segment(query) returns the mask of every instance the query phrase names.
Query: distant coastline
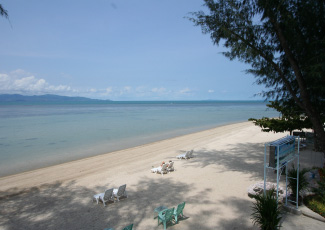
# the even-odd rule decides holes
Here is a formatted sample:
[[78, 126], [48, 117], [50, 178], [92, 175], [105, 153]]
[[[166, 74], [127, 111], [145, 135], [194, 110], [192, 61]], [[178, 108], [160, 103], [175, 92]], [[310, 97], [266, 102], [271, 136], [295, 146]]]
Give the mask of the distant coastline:
[[36, 104], [57, 104], [64, 103], [62, 104], [68, 103], [68, 104], [76, 102], [76, 103], [107, 104], [105, 103], [114, 104], [129, 104], [127, 103], [136, 104], [149, 104], [153, 103], [158, 104], [181, 104], [204, 103], [212, 103], [219, 102], [217, 103], [223, 102], [227, 103], [232, 102], [244, 102], [242, 103], [248, 102], [252, 103], [253, 102], [259, 103], [265, 100], [214, 100], [210, 99], [206, 100], [161, 100], [157, 101], [153, 100], [139, 101], [114, 101], [109, 99], [103, 100], [105, 99], [94, 99], [83, 97], [75, 97], [55, 95], [51, 94], [39, 95], [32, 95], [10, 94], [0, 94], [0, 104], [31, 104], [29, 103]]
[[81, 97], [76, 97], [62, 96], [50, 94], [42, 95], [35, 95], [31, 96], [16, 94], [0, 94], [0, 102], [3, 103], [48, 103], [69, 102], [106, 102], [111, 100], [89, 99], [91, 98]]

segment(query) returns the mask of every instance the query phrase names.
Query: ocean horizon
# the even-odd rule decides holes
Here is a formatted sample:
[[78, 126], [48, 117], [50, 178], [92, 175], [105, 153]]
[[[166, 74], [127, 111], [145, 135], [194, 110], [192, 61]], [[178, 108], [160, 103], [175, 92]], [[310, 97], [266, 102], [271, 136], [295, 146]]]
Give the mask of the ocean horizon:
[[0, 159], [0, 177], [6, 176], [70, 161], [98, 155], [162, 140], [217, 127], [223, 125], [246, 121], [250, 118], [275, 117], [280, 114], [276, 111], [268, 109], [265, 101], [224, 101], [207, 100], [203, 101], [107, 101], [85, 102], [39, 102], [35, 103], [29, 102], [0, 102], [0, 144], [1, 148]]

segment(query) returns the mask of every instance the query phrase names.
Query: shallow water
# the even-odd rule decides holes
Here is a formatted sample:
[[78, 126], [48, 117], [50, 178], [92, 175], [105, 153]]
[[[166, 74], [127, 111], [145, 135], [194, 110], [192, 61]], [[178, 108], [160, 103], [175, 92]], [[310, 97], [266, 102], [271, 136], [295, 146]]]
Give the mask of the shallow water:
[[20, 104], [0, 105], [0, 176], [3, 176], [74, 160], [148, 143], [155, 141], [203, 130], [230, 123], [245, 121], [250, 117], [259, 118], [264, 116], [273, 117], [278, 116], [277, 111], [267, 110], [266, 103], [253, 101], [248, 102], [240, 101], [212, 101], [188, 102], [118, 102], [53, 104]]

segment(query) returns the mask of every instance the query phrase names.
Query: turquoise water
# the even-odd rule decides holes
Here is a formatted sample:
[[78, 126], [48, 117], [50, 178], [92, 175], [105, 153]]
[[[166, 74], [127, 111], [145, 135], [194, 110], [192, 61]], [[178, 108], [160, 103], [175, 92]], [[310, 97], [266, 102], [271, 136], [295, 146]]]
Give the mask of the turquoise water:
[[112, 102], [90, 103], [44, 104], [0, 104], [0, 177], [16, 173], [105, 153], [194, 132], [216, 127], [225, 124], [244, 121], [251, 117], [260, 118], [264, 116], [273, 117], [278, 116], [277, 111], [267, 110], [265, 102], [247, 101], [210, 101], [188, 102]]

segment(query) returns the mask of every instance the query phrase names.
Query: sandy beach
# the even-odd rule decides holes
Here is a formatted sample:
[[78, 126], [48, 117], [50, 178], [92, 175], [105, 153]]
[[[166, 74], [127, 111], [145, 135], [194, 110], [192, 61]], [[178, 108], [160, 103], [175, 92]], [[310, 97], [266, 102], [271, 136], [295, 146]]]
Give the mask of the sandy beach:
[[[163, 225], [157, 226], [157, 219], [154, 219], [154, 209], [159, 206], [174, 207], [185, 200], [184, 218], [177, 224], [170, 225], [167, 229], [258, 229], [250, 219], [252, 201], [247, 194], [247, 187], [263, 179], [263, 167], [264, 143], [275, 140], [288, 134], [286, 133], [264, 133], [250, 122], [244, 122], [219, 127], [204, 131], [110, 153], [37, 170], [0, 178], [0, 229], [102, 229], [110, 227], [116, 229], [121, 229], [129, 224], [134, 223], [134, 229], [163, 229]], [[93, 195], [100, 193], [109, 188], [116, 188], [123, 184], [127, 184], [128, 198], [123, 199], [119, 202], [109, 203], [105, 208], [102, 203], [98, 204], [92, 200]], [[173, 160], [176, 171], [161, 176], [150, 172], [152, 166], [158, 167], [162, 161]], [[314, 227], [304, 228], [296, 218], [290, 219], [286, 218], [295, 229], [325, 229], [325, 222], [316, 222]], [[194, 158], [187, 160], [178, 160], [176, 156], [190, 149], [194, 149]], [[307, 152], [308, 165], [320, 163], [317, 159], [318, 155], [312, 156]], [[304, 164], [302, 155], [301, 163]]]

